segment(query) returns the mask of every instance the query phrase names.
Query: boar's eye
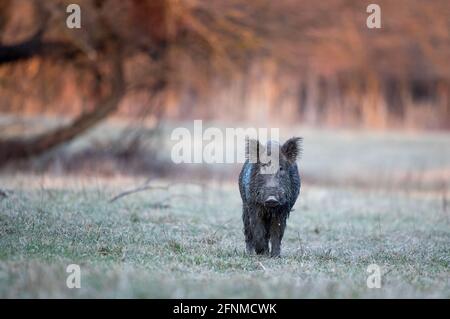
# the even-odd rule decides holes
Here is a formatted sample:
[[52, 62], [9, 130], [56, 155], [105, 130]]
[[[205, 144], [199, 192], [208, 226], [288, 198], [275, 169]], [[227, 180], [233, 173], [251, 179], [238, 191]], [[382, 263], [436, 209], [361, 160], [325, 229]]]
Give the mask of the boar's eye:
[[271, 165], [271, 161], [270, 160], [266, 163], [261, 163], [261, 166], [265, 168], [270, 166]]

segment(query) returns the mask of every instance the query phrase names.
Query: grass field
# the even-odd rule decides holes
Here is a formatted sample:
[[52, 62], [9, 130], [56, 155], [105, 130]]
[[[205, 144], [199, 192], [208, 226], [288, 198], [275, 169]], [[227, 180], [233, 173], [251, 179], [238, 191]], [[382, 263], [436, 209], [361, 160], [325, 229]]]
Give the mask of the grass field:
[[[371, 139], [363, 135], [335, 137], [332, 143], [324, 135], [311, 135], [306, 141], [303, 166], [306, 176], [301, 195], [289, 220], [282, 248], [282, 258], [273, 258], [244, 255], [240, 202], [236, 181], [207, 181], [201, 184], [171, 179], [154, 180], [151, 185], [168, 185], [168, 189], [156, 189], [133, 194], [111, 203], [109, 199], [123, 191], [143, 183], [145, 178], [119, 175], [110, 177], [36, 173], [3, 173], [0, 177], [0, 184], [6, 195], [0, 195], [0, 298], [71, 297], [228, 298], [393, 298], [428, 297], [450, 298], [450, 200], [446, 183], [450, 164], [448, 136], [439, 138], [379, 137]], [[81, 289], [68, 289], [66, 285], [66, 266], [73, 263], [81, 266]], [[380, 265], [382, 272], [382, 288], [368, 289], [366, 282], [370, 263]], [[359, 154], [361, 148], [371, 142], [378, 143], [377, 152]], [[392, 177], [406, 167], [412, 171], [416, 166], [418, 174], [402, 174], [398, 180]], [[338, 177], [330, 184], [317, 173]], [[371, 174], [373, 183], [357, 184]], [[346, 172], [356, 183], [347, 182], [341, 175]]]

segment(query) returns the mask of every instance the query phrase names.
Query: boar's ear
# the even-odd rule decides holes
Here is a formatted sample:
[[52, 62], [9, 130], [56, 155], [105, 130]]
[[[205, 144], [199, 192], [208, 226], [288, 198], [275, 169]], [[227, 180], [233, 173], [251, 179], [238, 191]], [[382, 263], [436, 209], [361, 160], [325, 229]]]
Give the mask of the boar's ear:
[[283, 154], [284, 154], [289, 162], [294, 163], [302, 153], [302, 143], [303, 139], [299, 137], [293, 137], [286, 141], [281, 148], [282, 155]]
[[246, 137], [246, 143], [245, 154], [247, 161], [248, 159], [250, 163], [258, 163], [260, 156], [258, 156], [264, 152], [264, 148], [258, 140], [252, 139]]

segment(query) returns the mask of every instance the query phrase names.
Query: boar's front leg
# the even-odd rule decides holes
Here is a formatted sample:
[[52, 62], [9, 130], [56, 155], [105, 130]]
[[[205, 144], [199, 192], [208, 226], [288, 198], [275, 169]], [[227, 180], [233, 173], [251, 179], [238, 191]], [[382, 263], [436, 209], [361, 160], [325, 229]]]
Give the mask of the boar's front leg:
[[270, 232], [271, 250], [271, 257], [278, 257], [280, 256], [281, 248], [281, 243], [286, 225], [286, 221], [287, 217], [284, 215], [278, 214], [274, 216], [273, 215], [271, 222]]
[[256, 215], [252, 220], [252, 231], [254, 247], [257, 254], [269, 254], [269, 228], [270, 224], [263, 217]]
[[251, 227], [250, 217], [250, 213], [248, 208], [244, 206], [243, 211], [242, 220], [243, 218], [244, 230], [245, 240], [246, 246], [246, 250], [247, 254], [252, 254], [254, 251], [253, 239]]

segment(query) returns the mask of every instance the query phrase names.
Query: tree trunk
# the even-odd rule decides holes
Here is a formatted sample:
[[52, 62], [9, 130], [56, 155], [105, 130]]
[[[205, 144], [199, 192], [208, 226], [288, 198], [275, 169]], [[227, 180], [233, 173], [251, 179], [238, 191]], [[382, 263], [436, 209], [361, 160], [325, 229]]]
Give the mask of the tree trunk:
[[113, 72], [110, 76], [111, 78], [110, 93], [100, 101], [98, 106], [92, 111], [87, 113], [83, 113], [70, 124], [32, 137], [23, 139], [17, 138], [4, 140], [0, 140], [0, 166], [14, 160], [27, 158], [41, 154], [53, 148], [71, 140], [80, 134], [86, 131], [104, 119], [113, 112], [117, 110], [120, 101], [125, 91], [123, 69], [120, 49], [116, 46], [112, 51], [111, 67]]

